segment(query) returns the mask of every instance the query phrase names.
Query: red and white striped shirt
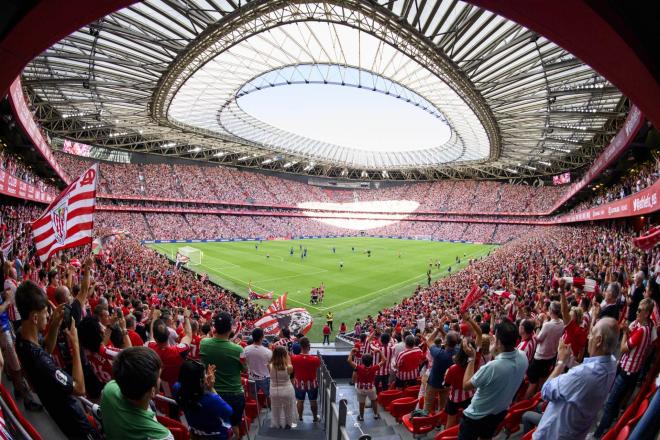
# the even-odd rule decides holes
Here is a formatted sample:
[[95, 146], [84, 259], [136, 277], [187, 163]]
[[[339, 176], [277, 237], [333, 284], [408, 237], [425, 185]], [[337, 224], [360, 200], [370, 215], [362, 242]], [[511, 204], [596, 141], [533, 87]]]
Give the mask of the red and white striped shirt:
[[103, 345], [101, 345], [99, 349], [98, 353], [93, 353], [87, 350], [86, 349], [86, 354], [95, 375], [100, 382], [104, 384], [112, 380], [113, 376], [112, 369], [112, 364], [115, 358], [120, 352], [121, 350]]
[[355, 384], [356, 388], [365, 390], [369, 390], [375, 387], [375, 377], [378, 370], [378, 365], [373, 365], [370, 367], [366, 367], [363, 365], [359, 365], [356, 369], [356, 380]]
[[532, 337], [528, 339], [522, 339], [519, 343], [516, 348], [526, 354], [525, 355], [530, 363], [535, 353], [537, 343], [536, 339], [532, 336]]
[[459, 403], [471, 398], [475, 394], [474, 390], [467, 391], [463, 390], [463, 381], [465, 370], [457, 364], [453, 364], [446, 370], [444, 381], [445, 386], [450, 386], [449, 399], [455, 403]]
[[401, 380], [416, 380], [419, 376], [419, 367], [424, 359], [424, 355], [422, 351], [418, 346], [410, 349], [406, 349], [398, 355], [395, 362], [397, 371], [396, 373], [396, 377]]
[[382, 347], [379, 341], [372, 341], [368, 346], [366, 350], [367, 350], [365, 354], [371, 354], [373, 357], [373, 364], [371, 365], [377, 365], [380, 361], [380, 355], [379, 351], [382, 351]]
[[621, 356], [619, 363], [621, 368], [628, 373], [635, 373], [640, 370], [650, 349], [652, 340], [652, 329], [650, 325], [641, 325], [637, 320], [629, 325], [630, 333], [627, 342], [629, 351]]
[[391, 370], [391, 364], [394, 351], [395, 344], [391, 341], [387, 346], [381, 346], [381, 351], [385, 360], [384, 364], [380, 368], [377, 374], [382, 376], [390, 374]]

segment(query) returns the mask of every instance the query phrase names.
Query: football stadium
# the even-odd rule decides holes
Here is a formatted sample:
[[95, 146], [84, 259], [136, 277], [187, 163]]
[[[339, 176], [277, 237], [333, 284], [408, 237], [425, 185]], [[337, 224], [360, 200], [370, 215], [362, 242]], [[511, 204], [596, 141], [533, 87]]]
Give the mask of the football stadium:
[[271, 440], [655, 439], [660, 433], [660, 221], [660, 104], [659, 30], [647, 6], [636, 2], [445, 0], [195, 0], [9, 1], [0, 8], [0, 235], [3, 287], [0, 297], [0, 439]]

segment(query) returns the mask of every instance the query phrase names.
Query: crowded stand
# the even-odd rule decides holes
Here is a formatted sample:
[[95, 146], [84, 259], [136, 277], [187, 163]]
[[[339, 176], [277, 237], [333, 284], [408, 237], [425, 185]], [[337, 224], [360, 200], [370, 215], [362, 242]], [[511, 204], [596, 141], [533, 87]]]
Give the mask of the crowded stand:
[[53, 185], [34, 173], [29, 164], [26, 164], [22, 157], [7, 151], [0, 143], [0, 169], [13, 176], [19, 180], [34, 186], [40, 191], [47, 194], [52, 195], [57, 194], [57, 189]]

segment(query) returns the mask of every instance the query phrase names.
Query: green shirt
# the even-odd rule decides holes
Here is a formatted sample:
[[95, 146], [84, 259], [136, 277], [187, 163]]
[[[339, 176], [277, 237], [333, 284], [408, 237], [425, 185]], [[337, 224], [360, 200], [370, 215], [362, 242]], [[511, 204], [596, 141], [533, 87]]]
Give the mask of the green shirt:
[[156, 420], [155, 413], [149, 409], [145, 409], [139, 408], [124, 398], [118, 385], [114, 379], [106, 384], [102, 392], [101, 403], [101, 411], [103, 419], [103, 429], [108, 440], [120, 439], [121, 440], [174, 440], [170, 431]]
[[200, 346], [200, 357], [205, 366], [212, 364], [216, 366], [215, 381], [214, 387], [217, 393], [223, 393], [244, 394], [240, 373], [248, 370], [245, 361], [244, 352], [242, 347], [227, 340], [220, 339], [216, 337], [202, 339]]

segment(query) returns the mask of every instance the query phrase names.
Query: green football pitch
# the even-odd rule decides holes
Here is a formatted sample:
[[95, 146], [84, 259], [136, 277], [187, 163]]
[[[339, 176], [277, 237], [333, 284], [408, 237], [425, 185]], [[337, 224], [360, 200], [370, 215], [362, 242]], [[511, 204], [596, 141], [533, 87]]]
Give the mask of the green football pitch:
[[[341, 322], [345, 322], [350, 330], [358, 317], [364, 317], [390, 306], [411, 295], [418, 284], [427, 284], [426, 273], [430, 262], [440, 261], [440, 269], [432, 268], [432, 280], [449, 275], [448, 268], [454, 273], [464, 267], [470, 258], [478, 258], [486, 255], [497, 246], [490, 245], [376, 238], [330, 238], [285, 241], [151, 244], [147, 245], [173, 259], [179, 247], [189, 246], [203, 251], [202, 264], [191, 266], [194, 271], [207, 274], [212, 281], [243, 296], [248, 294], [247, 285], [251, 281], [253, 290], [259, 293], [273, 290], [275, 297], [288, 291], [287, 307], [304, 307], [314, 316], [314, 324], [308, 335], [313, 342], [321, 342], [321, 333], [327, 311], [334, 312], [334, 331], [338, 331]], [[325, 283], [325, 297], [322, 304], [310, 304], [310, 289]], [[301, 258], [300, 247], [307, 250], [307, 258]], [[272, 301], [260, 300], [266, 307]], [[292, 247], [295, 254], [289, 255]], [[455, 263], [458, 256], [460, 263]]]

